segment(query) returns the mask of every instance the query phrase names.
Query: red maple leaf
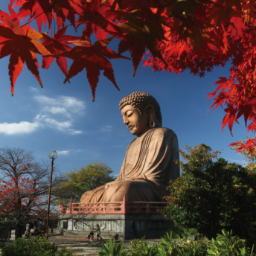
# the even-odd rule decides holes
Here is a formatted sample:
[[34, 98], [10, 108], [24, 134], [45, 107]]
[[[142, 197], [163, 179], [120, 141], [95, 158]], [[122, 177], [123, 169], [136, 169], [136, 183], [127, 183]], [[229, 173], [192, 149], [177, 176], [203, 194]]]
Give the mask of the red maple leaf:
[[166, 63], [162, 56], [158, 42], [165, 39], [162, 28], [161, 27], [161, 22], [159, 28], [158, 18], [156, 14], [152, 10], [148, 9], [148, 16], [143, 18], [138, 15], [137, 17], [131, 14], [125, 14], [125, 18], [127, 21], [127, 23], [121, 23], [118, 25], [120, 29], [123, 34], [123, 38], [120, 43], [118, 52], [122, 53], [130, 50], [134, 68], [133, 76], [135, 76], [136, 71], [139, 64], [145, 52], [146, 48], [150, 51], [154, 58], [156, 57], [160, 59], [163, 63], [167, 64]]
[[22, 70], [25, 61], [28, 68], [38, 81], [42, 88], [42, 83], [39, 75], [37, 58], [36, 53], [40, 53], [44, 55], [49, 55], [50, 53], [40, 42], [36, 41], [41, 38], [42, 34], [37, 32], [30, 27], [26, 26], [20, 26], [13, 21], [3, 16], [1, 18], [5, 23], [0, 25], [0, 58], [10, 55], [9, 67], [9, 72], [11, 84], [11, 93], [13, 96], [15, 83], [17, 78]]
[[78, 24], [83, 24], [87, 23], [84, 29], [84, 36], [89, 36], [94, 32], [95, 32], [95, 36], [97, 40], [101, 40], [106, 38], [108, 33], [111, 35], [115, 34], [120, 33], [120, 31], [114, 20], [120, 17], [120, 14], [111, 10], [112, 5], [111, 5], [110, 1], [105, 1], [102, 5], [102, 1], [98, 0], [94, 0], [83, 5], [83, 10], [80, 14], [79, 20], [75, 23]]
[[[212, 84], [219, 84], [219, 85], [215, 91], [211, 93], [208, 93], [208, 100], [211, 97], [215, 96], [217, 92], [218, 91], [222, 89], [222, 95], [223, 95], [225, 90], [227, 86], [227, 84], [228, 82], [226, 77], [220, 77], [219, 76], [220, 80]], [[223, 106], [223, 102], [224, 104], [225, 102], [223, 98], [225, 97], [221, 97], [221, 94], [219, 94], [217, 98], [214, 101], [208, 110], [214, 106], [216, 104], [214, 111], [215, 113], [215, 111], [219, 105]]]
[[[8, 10], [10, 14], [10, 15], [7, 13], [1, 10], [0, 11], [0, 20], [4, 22], [6, 21], [2, 18], [4, 17], [8, 19], [13, 21], [19, 25], [20, 25], [20, 23], [18, 17], [16, 13], [12, 8], [10, 4], [8, 6]], [[0, 24], [7, 27], [9, 26], [4, 23]]]
[[227, 146], [238, 146], [236, 153], [243, 152], [247, 151], [248, 150], [251, 156], [255, 151], [255, 145], [256, 141], [255, 138], [253, 139], [248, 139], [244, 142], [239, 141], [234, 143], [232, 143], [229, 145]]
[[227, 113], [224, 117], [222, 123], [222, 132], [228, 121], [228, 123], [229, 129], [232, 136], [232, 131], [233, 123], [237, 122], [238, 123], [236, 114], [237, 110], [236, 109], [235, 110], [233, 106], [229, 105], [228, 108], [224, 109], [225, 113], [226, 111]]
[[251, 104], [241, 104], [240, 109], [237, 115], [237, 119], [238, 118], [243, 115], [244, 115], [245, 124], [247, 127], [247, 123], [248, 119], [253, 112], [253, 109], [255, 105], [253, 104], [249, 105]]
[[83, 7], [81, 0], [53, 0], [52, 3], [51, 7], [55, 13], [57, 17], [56, 16], [56, 20], [58, 28], [59, 29], [65, 25], [65, 21], [67, 18], [69, 22], [74, 26], [75, 26], [75, 17], [76, 13], [78, 13], [82, 11], [82, 7]]
[[[70, 50], [71, 46], [67, 45], [72, 43], [69, 42], [73, 40], [77, 40], [81, 37], [77, 37], [69, 35], [65, 35], [66, 30], [67, 26], [58, 31], [54, 36], [54, 38], [52, 38], [44, 34], [42, 38], [40, 39], [45, 48], [50, 52], [55, 55], [57, 55]], [[60, 56], [56, 58], [56, 62], [59, 67], [63, 73], [67, 76], [67, 61], [65, 57]], [[54, 59], [54, 57], [50, 56], [43, 56], [43, 62], [42, 67], [46, 69], [48, 69], [50, 65]]]
[[243, 38], [244, 34], [244, 30], [245, 32], [247, 29], [247, 28], [244, 23], [244, 20], [241, 18], [234, 17], [231, 19], [232, 25], [229, 26], [231, 35], [234, 39], [238, 39]]
[[51, 27], [51, 23], [53, 15], [52, 14], [52, 6], [50, 0], [17, 0], [16, 4], [12, 7], [14, 8], [18, 6], [22, 6], [21, 7], [17, 15], [22, 18], [24, 18], [32, 14], [31, 18], [35, 18], [38, 26], [39, 32], [41, 32], [42, 25], [43, 23], [46, 25], [47, 20], [49, 24], [49, 27]]
[[70, 68], [66, 78], [64, 82], [65, 83], [71, 78], [76, 75], [80, 72], [85, 68], [87, 72], [87, 77], [92, 90], [93, 102], [95, 98], [95, 90], [97, 86], [98, 80], [99, 80], [100, 70], [104, 70], [103, 75], [107, 77], [115, 86], [119, 91], [119, 88], [115, 80], [114, 73], [113, 68], [112, 70], [112, 65], [108, 59], [116, 59], [121, 58], [130, 59], [119, 54], [107, 47], [108, 43], [113, 39], [111, 38], [107, 39], [96, 41], [92, 46], [89, 40], [81, 41], [72, 41], [76, 46], [69, 51], [56, 56], [61, 56], [68, 57], [74, 59], [74, 60]]

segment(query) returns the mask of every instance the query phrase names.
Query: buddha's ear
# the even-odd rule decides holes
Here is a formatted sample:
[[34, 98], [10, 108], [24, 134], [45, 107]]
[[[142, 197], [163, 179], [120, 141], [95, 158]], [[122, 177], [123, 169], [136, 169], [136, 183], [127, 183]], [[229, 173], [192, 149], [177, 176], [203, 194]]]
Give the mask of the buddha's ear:
[[155, 107], [154, 109], [153, 105], [149, 104], [151, 105], [147, 105], [145, 109], [145, 111], [149, 119], [149, 127], [152, 128], [157, 127], [161, 127], [161, 125], [159, 121], [157, 119], [155, 113]]

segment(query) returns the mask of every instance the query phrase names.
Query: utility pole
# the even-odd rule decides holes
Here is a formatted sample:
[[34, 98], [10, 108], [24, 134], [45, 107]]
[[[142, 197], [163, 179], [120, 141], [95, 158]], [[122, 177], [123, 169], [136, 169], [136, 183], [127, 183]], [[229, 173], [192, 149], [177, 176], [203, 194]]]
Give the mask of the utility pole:
[[47, 218], [46, 229], [45, 238], [48, 239], [48, 231], [49, 219], [50, 205], [51, 193], [52, 181], [52, 177], [53, 169], [54, 159], [58, 158], [57, 157], [57, 152], [55, 150], [51, 150], [48, 155], [51, 160], [51, 165], [50, 182], [49, 186], [48, 203]]

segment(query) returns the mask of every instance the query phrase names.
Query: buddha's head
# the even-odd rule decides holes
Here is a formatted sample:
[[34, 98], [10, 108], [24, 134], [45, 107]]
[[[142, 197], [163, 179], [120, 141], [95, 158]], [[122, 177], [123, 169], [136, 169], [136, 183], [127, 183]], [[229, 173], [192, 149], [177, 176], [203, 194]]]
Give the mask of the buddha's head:
[[140, 136], [144, 133], [151, 128], [157, 127], [161, 127], [162, 123], [162, 118], [159, 104], [154, 97], [149, 94], [145, 92], [135, 92], [123, 98], [120, 103], [119, 106], [123, 119], [124, 123], [133, 135]]

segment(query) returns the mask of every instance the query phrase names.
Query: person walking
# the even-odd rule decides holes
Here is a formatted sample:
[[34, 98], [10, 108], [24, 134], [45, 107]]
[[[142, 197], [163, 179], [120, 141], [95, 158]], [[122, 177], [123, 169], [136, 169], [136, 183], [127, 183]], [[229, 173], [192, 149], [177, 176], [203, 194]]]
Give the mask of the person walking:
[[99, 224], [96, 224], [97, 227], [95, 231], [97, 235], [97, 241], [99, 237], [102, 241], [103, 240], [101, 236], [100, 237], [101, 231]]

